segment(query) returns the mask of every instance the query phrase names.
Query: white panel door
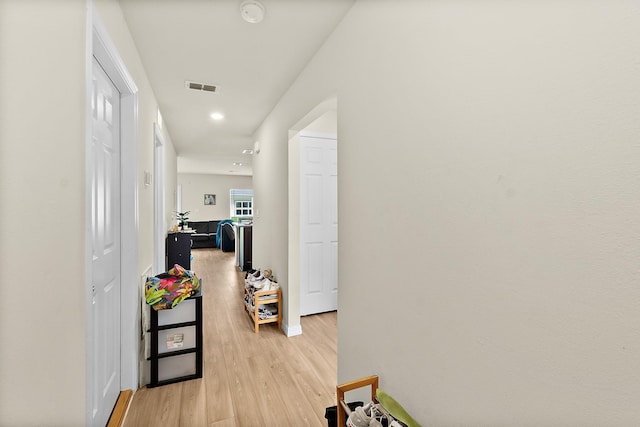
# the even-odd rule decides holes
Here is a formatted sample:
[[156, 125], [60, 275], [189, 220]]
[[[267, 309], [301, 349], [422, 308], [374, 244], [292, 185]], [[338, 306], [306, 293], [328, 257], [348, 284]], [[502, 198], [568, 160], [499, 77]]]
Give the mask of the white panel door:
[[338, 221], [337, 214], [337, 140], [333, 138], [323, 138], [300, 135], [300, 236], [301, 240], [300, 251], [300, 292], [301, 296], [300, 307], [300, 315], [306, 315], [336, 310], [338, 289], [337, 268]]
[[120, 392], [120, 318], [120, 210], [120, 94], [96, 60], [93, 60], [93, 85], [92, 102], [93, 124], [92, 152], [93, 160], [91, 225], [92, 229], [92, 324], [91, 371], [93, 388], [91, 397], [93, 426], [105, 426]]

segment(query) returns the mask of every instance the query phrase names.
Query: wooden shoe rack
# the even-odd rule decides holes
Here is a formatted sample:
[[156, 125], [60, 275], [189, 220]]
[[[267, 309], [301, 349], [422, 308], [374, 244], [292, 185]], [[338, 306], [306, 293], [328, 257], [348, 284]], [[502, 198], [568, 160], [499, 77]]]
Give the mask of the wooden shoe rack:
[[[263, 324], [277, 322], [278, 328], [281, 329], [282, 323], [282, 289], [262, 291], [253, 291], [250, 289], [245, 287], [245, 296], [249, 296], [253, 301], [253, 309], [245, 302], [245, 309], [254, 323], [255, 333], [259, 333], [259, 326]], [[260, 319], [259, 314], [259, 306], [267, 304], [277, 304], [277, 316], [265, 319]]]

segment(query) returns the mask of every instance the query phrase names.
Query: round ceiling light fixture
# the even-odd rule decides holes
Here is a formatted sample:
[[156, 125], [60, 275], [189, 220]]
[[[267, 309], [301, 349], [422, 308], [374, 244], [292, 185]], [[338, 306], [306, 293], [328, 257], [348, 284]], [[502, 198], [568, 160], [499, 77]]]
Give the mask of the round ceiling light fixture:
[[242, 18], [246, 21], [250, 23], [258, 23], [262, 21], [264, 17], [265, 11], [264, 6], [256, 0], [248, 0], [241, 3], [240, 7]]

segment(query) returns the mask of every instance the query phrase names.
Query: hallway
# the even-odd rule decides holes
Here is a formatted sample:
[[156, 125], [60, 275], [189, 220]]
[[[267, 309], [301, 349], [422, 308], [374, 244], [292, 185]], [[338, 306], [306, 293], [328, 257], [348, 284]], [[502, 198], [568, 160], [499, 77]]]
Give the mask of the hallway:
[[333, 312], [302, 318], [303, 335], [289, 338], [273, 324], [262, 325], [258, 334], [254, 333], [251, 321], [244, 310], [243, 299], [244, 273], [239, 272], [234, 265], [234, 253], [224, 253], [216, 249], [198, 249], [193, 251], [192, 270], [203, 280], [204, 378], [151, 389], [142, 388], [135, 393], [124, 427], [160, 426], [205, 426], [209, 427], [246, 426], [327, 426], [324, 416], [325, 407], [334, 405], [337, 363], [337, 313]]

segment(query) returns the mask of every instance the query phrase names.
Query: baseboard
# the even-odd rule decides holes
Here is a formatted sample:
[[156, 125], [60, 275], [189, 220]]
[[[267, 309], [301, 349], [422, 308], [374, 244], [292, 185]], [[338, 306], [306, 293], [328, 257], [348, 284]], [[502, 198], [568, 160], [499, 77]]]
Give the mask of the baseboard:
[[125, 417], [133, 396], [133, 390], [124, 390], [120, 392], [120, 393], [114, 408], [107, 424], [107, 427], [119, 427], [123, 425]]
[[302, 329], [301, 325], [297, 325], [291, 326], [285, 324], [284, 326], [283, 324], [283, 329], [285, 333], [286, 336], [289, 337], [300, 335], [302, 334]]

